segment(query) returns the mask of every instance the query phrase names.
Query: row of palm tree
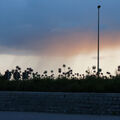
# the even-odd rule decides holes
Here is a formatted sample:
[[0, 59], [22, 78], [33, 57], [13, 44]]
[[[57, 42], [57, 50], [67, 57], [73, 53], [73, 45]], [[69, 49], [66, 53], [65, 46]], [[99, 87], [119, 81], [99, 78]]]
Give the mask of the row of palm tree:
[[[96, 77], [97, 79], [98, 75], [97, 70], [96, 71], [96, 66], [93, 66], [92, 69], [89, 69], [85, 71], [86, 73], [87, 74], [73, 73], [73, 69], [72, 71], [71, 67], [67, 67], [64, 63], [62, 66], [62, 68], [58, 68], [58, 75], [56, 78], [54, 71], [52, 70], [49, 72], [52, 74], [48, 75], [48, 71], [46, 70], [41, 74], [37, 73], [39, 72], [33, 72], [35, 71], [31, 68], [28, 68], [22, 72], [20, 67], [18, 66], [16, 66], [16, 68], [10, 71], [11, 70], [6, 70], [4, 74], [2, 75], [1, 73], [1, 77], [2, 77], [6, 80], [12, 80], [10, 79], [17, 80], [21, 80], [36, 79], [43, 79], [48, 78], [53, 79], [60, 78], [75, 79], [79, 79], [77, 80], [84, 79], [85, 79], [89, 77]], [[107, 75], [104, 75], [101, 68], [100, 70], [99, 68], [99, 77], [104, 79], [111, 78], [111, 80], [114, 76], [110, 72], [106, 72]], [[120, 74], [120, 66], [118, 66], [118, 68], [116, 72], [116, 76], [119, 76]]]

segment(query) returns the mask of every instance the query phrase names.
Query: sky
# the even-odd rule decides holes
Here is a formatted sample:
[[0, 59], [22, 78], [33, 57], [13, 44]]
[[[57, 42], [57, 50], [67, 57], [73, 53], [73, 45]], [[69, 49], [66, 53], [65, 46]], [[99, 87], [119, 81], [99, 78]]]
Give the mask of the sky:
[[0, 62], [0, 71], [2, 72], [7, 69], [13, 69], [17, 65], [21, 66], [24, 69], [28, 67], [32, 67], [35, 71], [42, 72], [45, 70], [50, 70], [52, 69], [56, 71], [60, 67], [64, 64], [71, 67], [76, 72], [83, 73], [86, 69], [90, 68], [94, 65], [96, 65], [97, 47], [97, 5], [101, 4], [100, 17], [100, 66], [104, 72], [111, 71], [109, 72], [115, 73], [115, 70], [120, 63], [120, 23], [119, 8], [120, 0], [0, 0]]

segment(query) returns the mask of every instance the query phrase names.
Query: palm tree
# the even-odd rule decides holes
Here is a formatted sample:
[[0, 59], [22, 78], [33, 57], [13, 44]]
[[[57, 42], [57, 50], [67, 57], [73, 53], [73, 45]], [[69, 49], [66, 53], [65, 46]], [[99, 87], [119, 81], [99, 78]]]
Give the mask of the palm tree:
[[62, 70], [61, 68], [58, 68], [58, 72], [59, 74], [63, 71]]
[[51, 71], [52, 75], [54, 71], [52, 69]]
[[65, 71], [66, 65], [64, 64], [63, 63], [64, 73]]

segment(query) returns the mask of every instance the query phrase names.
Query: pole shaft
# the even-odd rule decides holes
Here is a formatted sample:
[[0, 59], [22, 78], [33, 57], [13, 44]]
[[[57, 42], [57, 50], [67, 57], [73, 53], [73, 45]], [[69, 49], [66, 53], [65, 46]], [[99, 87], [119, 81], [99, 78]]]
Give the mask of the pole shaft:
[[99, 72], [100, 74], [99, 69], [99, 64], [100, 54], [99, 50], [100, 52], [100, 46], [99, 48], [100, 42], [100, 34], [99, 36], [100, 29], [99, 31], [100, 25], [99, 26], [100, 22], [100, 8], [98, 8], [98, 54], [97, 67], [98, 71], [97, 69], [98, 75], [99, 78]]

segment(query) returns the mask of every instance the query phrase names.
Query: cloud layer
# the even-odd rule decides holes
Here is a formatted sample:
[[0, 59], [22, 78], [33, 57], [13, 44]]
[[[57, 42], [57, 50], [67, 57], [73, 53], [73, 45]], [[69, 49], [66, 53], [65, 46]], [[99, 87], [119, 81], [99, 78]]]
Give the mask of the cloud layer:
[[[61, 0], [35, 0], [37, 1], [31, 0], [0, 0], [0, 17], [1, 15], [0, 24], [0, 53], [3, 54], [27, 55], [62, 56], [73, 56], [82, 53], [87, 53], [92, 52], [96, 50], [97, 40], [97, 10], [96, 8], [97, 4], [96, 0], [91, 1], [89, 0], [65, 0], [67, 1]], [[101, 14], [102, 18], [101, 19], [101, 49], [105, 49], [119, 47], [120, 42], [119, 41], [120, 37], [119, 32], [120, 34], [119, 24], [120, 18], [118, 15], [119, 6], [120, 2], [119, 0], [114, 1], [110, 0], [108, 1], [103, 1], [102, 5]], [[114, 9], [109, 9], [112, 7]]]

